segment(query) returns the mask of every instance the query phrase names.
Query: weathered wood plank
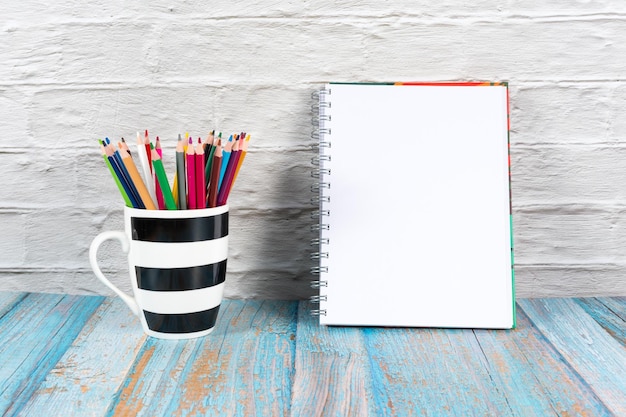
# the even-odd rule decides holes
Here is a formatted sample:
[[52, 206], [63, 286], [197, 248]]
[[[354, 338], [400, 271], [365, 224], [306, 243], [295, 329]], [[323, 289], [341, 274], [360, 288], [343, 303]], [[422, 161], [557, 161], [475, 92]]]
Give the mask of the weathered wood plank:
[[373, 394], [374, 388], [369, 370], [369, 361], [363, 338], [363, 334], [361, 328], [339, 327], [327, 327], [318, 325], [318, 319], [310, 316], [311, 306], [307, 301], [299, 304], [298, 317], [295, 370], [292, 392], [291, 405], [292, 416], [376, 416]]
[[146, 338], [138, 319], [119, 298], [108, 298], [104, 300], [84, 327], [78, 336], [21, 411], [23, 415], [42, 416], [48, 415], [59, 416], [79, 415], [84, 416], [102, 416], [112, 403], [115, 394], [128, 372], [139, 350]]
[[395, 416], [418, 415], [449, 415], [502, 416], [511, 414], [511, 409], [504, 396], [494, 384], [483, 363], [481, 349], [472, 331], [467, 329], [411, 329], [390, 328], [386, 329], [364, 329], [364, 335], [367, 352], [371, 360], [372, 385], [375, 393], [376, 411], [375, 415]]
[[560, 353], [565, 361], [570, 365], [591, 388], [597, 396], [614, 415], [626, 415], [626, 378], [626, 349], [607, 332], [572, 299], [526, 299], [519, 300], [519, 304], [532, 322]]
[[27, 293], [19, 292], [0, 292], [0, 318], [2, 318], [6, 313], [23, 299], [27, 296]]
[[225, 300], [222, 305], [215, 330], [204, 338], [179, 341], [170, 341], [148, 338], [129, 374], [117, 395], [116, 401], [108, 411], [108, 415], [169, 415], [175, 416], [198, 415], [288, 415], [291, 395], [290, 389], [293, 375], [293, 360], [295, 353], [295, 326], [296, 302]]
[[[588, 387], [584, 380], [568, 366], [563, 363], [561, 355], [543, 336], [523, 312], [518, 309], [516, 329], [510, 331], [474, 330], [484, 357], [484, 365], [488, 370], [496, 391], [505, 397], [508, 405], [511, 409], [510, 415], [521, 416], [533, 415], [540, 416], [556, 415], [563, 416], [611, 416], [610, 412]], [[494, 393], [484, 392], [491, 397]]]
[[[619, 310], [620, 304], [618, 299], [600, 298], [592, 298], [580, 298], [575, 300], [593, 319], [623, 346], [626, 347], [626, 328], [625, 315]], [[624, 310], [625, 300], [622, 305], [621, 309]]]
[[601, 297], [597, 299], [607, 306], [610, 310], [620, 318], [626, 322], [626, 296], [622, 297]]
[[104, 299], [100, 296], [95, 297], [49, 294], [29, 294], [17, 306], [6, 313], [0, 320], [0, 333], [4, 341], [0, 346], [0, 357], [2, 361], [0, 368], [0, 412], [4, 415], [15, 415], [31, 397], [39, 385], [72, 343], [87, 321]]

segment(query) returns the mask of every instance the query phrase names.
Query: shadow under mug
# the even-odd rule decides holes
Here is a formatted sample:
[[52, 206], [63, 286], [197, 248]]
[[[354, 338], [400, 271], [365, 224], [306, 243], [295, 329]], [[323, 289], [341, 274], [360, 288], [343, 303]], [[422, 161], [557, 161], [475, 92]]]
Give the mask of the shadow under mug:
[[[117, 294], [140, 319], [144, 331], [150, 336], [167, 339], [179, 339], [199, 337], [209, 334], [214, 328], [222, 299], [225, 279], [228, 247], [228, 205], [213, 208], [192, 210], [149, 210], [124, 207], [125, 230], [104, 232], [95, 237], [90, 247], [89, 260], [96, 277]], [[134, 297], [129, 296], [120, 290], [107, 279], [98, 266], [97, 253], [99, 246], [108, 239], [119, 240], [123, 251], [128, 254], [129, 273]]]

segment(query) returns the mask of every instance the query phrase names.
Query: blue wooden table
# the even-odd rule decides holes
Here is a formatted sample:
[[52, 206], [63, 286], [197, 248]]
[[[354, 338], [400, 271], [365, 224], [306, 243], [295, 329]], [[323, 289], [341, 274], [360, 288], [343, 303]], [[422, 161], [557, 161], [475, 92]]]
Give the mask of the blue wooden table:
[[28, 293], [0, 293], [0, 413], [4, 415], [48, 416], [174, 416], [199, 415], [284, 416], [405, 416], [409, 415], [492, 416], [626, 416], [626, 298], [528, 299], [517, 301], [518, 329], [508, 331], [377, 328], [321, 328], [308, 313], [311, 306], [304, 301], [224, 301], [214, 333], [198, 340], [168, 341], [145, 337], [139, 323], [122, 302], [115, 298]]

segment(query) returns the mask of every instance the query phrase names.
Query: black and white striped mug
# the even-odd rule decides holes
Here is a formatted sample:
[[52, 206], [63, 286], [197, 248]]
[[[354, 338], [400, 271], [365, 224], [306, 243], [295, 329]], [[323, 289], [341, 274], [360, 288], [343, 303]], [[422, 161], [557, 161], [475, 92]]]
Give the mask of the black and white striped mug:
[[[176, 339], [199, 337], [209, 334], [214, 328], [222, 299], [225, 279], [228, 247], [228, 205], [213, 208], [192, 210], [148, 210], [125, 207], [124, 212], [125, 230], [103, 232], [94, 239], [90, 248], [90, 262], [96, 277], [117, 294], [140, 319], [143, 329], [148, 335], [159, 338]], [[134, 297], [127, 295], [110, 282], [99, 268], [96, 255], [100, 245], [109, 238], [120, 241], [123, 251], [127, 253], [132, 288]]]

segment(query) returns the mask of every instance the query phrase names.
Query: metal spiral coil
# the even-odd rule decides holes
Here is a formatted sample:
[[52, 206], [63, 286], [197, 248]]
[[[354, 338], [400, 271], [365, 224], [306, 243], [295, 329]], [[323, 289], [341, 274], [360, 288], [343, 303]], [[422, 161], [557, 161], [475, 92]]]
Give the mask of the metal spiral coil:
[[327, 310], [325, 309], [314, 309], [310, 311], [310, 314], [313, 316], [326, 316], [327, 314]]
[[321, 169], [313, 170], [311, 172], [311, 177], [316, 179], [321, 178], [321, 177], [326, 175], [330, 175], [331, 171], [332, 170], [328, 169], [320, 168]]
[[329, 239], [327, 238], [312, 238], [310, 244], [312, 246], [318, 247], [321, 245], [326, 245], [329, 243]]
[[319, 280], [315, 280], [311, 281], [310, 287], [314, 289], [318, 289], [323, 287], [327, 287], [328, 285], [327, 281]]
[[310, 272], [314, 275], [318, 275], [321, 273], [327, 273], [328, 271], [328, 267], [324, 266], [313, 266], [315, 267], [311, 267]]
[[312, 296], [310, 297], [310, 301], [313, 303], [319, 303], [323, 301], [327, 301], [327, 296], [325, 295], [320, 295], [316, 296]]
[[[331, 107], [330, 97], [331, 89], [321, 89], [310, 94], [315, 103], [311, 105], [311, 110], [314, 115], [311, 120], [313, 127], [311, 137], [315, 142], [310, 149], [317, 154], [311, 160], [311, 164], [315, 167], [311, 172], [311, 177], [317, 179], [310, 188], [314, 195], [311, 199], [311, 204], [318, 208], [311, 212], [311, 218], [316, 221], [311, 227], [311, 232], [316, 235], [311, 241], [311, 246], [316, 247], [310, 254], [310, 259], [315, 261], [315, 266], [311, 267], [310, 271], [313, 276], [328, 272], [328, 267], [321, 264], [321, 260], [329, 258], [329, 252], [322, 249], [323, 245], [329, 245], [329, 239], [321, 236], [325, 231], [330, 230], [330, 225], [322, 222], [322, 218], [330, 215], [330, 211], [324, 208], [324, 204], [330, 202], [330, 196], [324, 194], [324, 191], [330, 189], [330, 184], [327, 179], [331, 173], [330, 169], [324, 166], [327, 162], [331, 162], [331, 158], [326, 150], [332, 147], [330, 141], [332, 117], [328, 111]], [[327, 288], [327, 281], [318, 279], [312, 281], [310, 285], [315, 289]], [[311, 302], [319, 304], [327, 301], [327, 297], [324, 293], [310, 297]], [[327, 312], [324, 308], [310, 310], [313, 316], [325, 316]]]
[[319, 223], [311, 226], [311, 231], [313, 232], [317, 232], [323, 230], [330, 230], [330, 226], [329, 224], [325, 224]]

